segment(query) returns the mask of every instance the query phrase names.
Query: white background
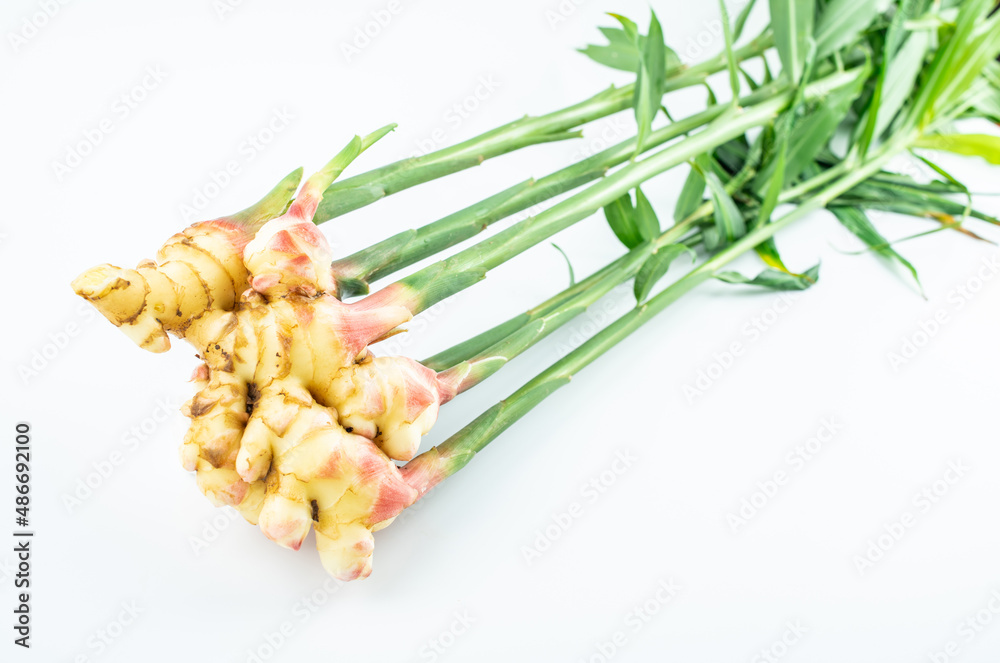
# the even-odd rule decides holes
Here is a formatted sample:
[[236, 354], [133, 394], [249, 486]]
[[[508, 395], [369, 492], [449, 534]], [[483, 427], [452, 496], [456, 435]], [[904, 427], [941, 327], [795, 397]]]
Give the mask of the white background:
[[[997, 248], [948, 231], [899, 246], [921, 271], [928, 298], [869, 254], [826, 213], [780, 236], [789, 266], [802, 270], [822, 260], [821, 282], [775, 316], [776, 295], [712, 283], [685, 298], [530, 414], [418, 507], [377, 536], [374, 575], [344, 587], [328, 582], [310, 541], [296, 554], [273, 545], [253, 527], [210, 506], [176, 458], [186, 422], [176, 410], [191, 394], [192, 349], [179, 342], [167, 356], [144, 353], [74, 296], [68, 284], [79, 271], [104, 261], [131, 267], [188, 222], [241, 210], [297, 165], [316, 170], [351, 136], [396, 121], [401, 127], [360, 159], [352, 174], [409, 155], [441, 128], [444, 146], [524, 115], [555, 110], [630, 77], [595, 65], [573, 50], [597, 38], [610, 10], [647, 22], [645, 2], [401, 0], [389, 24], [349, 59], [342, 48], [387, 2], [246, 1], [221, 16], [211, 0], [153, 3], [102, 0], [67, 4], [18, 49], [9, 41], [40, 8], [37, 2], [5, 2], [2, 12], [3, 139], [0, 265], [7, 302], [3, 338], [2, 486], [12, 486], [14, 421], [33, 424], [33, 649], [23, 652], [3, 626], [5, 661], [248, 661], [290, 661], [313, 654], [327, 660], [403, 661], [600, 660], [620, 630], [612, 661], [751, 661], [770, 648], [788, 661], [923, 661], [955, 640], [963, 663], [995, 661], [1000, 650], [1000, 616], [989, 610], [991, 593], [1000, 589], [1000, 455], [996, 443], [1000, 278], [976, 279], [983, 261], [996, 260]], [[539, 176], [631, 134], [628, 113], [587, 128], [587, 140], [535, 147], [397, 196], [322, 226], [341, 255], [452, 211], [531, 176]], [[394, 349], [421, 358], [524, 309], [565, 287], [565, 263], [544, 244], [495, 271], [486, 281], [425, 315], [426, 328], [399, 340]], [[619, 291], [484, 385], [446, 407], [426, 445], [442, 440], [629, 305], [628, 291]], [[668, 40], [686, 60], [721, 49], [714, 3], [656, 1]], [[622, 251], [596, 215], [558, 238], [580, 274], [589, 273]], [[791, 477], [737, 534], [726, 517], [781, 469]], [[878, 562], [861, 574], [855, 558], [908, 510], [917, 520]], [[52, 166], [107, 117], [113, 130], [62, 180]], [[831, 416], [843, 427], [799, 472], [785, 460]], [[941, 158], [976, 191], [997, 193], [997, 171], [982, 163]], [[668, 220], [686, 169], [678, 169], [644, 188], [663, 218]], [[736, 341], [742, 354], [693, 403], [683, 392]], [[912, 500], [944, 475], [954, 460], [970, 468], [925, 514]], [[181, 213], [231, 159], [241, 168], [194, 219]], [[530, 564], [524, 551], [575, 502], [583, 512]], [[252, 160], [241, 144], [268, 124], [277, 109], [294, 117]], [[149, 66], [165, 75], [125, 117], [115, 100], [141, 83]], [[931, 228], [929, 222], [878, 215], [878, 226], [892, 238]], [[10, 545], [1, 554], [4, 625], [13, 606]], [[667, 98], [672, 112], [683, 116], [705, 101], [701, 90]], [[923, 347], [897, 371], [888, 356], [916, 334]], [[13, 530], [13, 491], [3, 489], [2, 530]], [[658, 584], [671, 579], [679, 589], [669, 602], [656, 604]], [[99, 485], [75, 507], [66, 502], [88, 478]], [[618, 476], [610, 472], [619, 451], [639, 459]], [[790, 622], [806, 632], [786, 650], [779, 644]], [[949, 320], [928, 338], [917, 333], [938, 313]], [[603, 477], [605, 492], [591, 501], [580, 487]], [[122, 629], [116, 624], [125, 603], [141, 612]], [[96, 473], [115, 451], [121, 461], [105, 478]], [[648, 622], [628, 616], [653, 598]], [[752, 337], [745, 325], [766, 318], [767, 331]], [[475, 622], [452, 638], [457, 613]], [[981, 197], [978, 206], [1000, 214], [998, 198]], [[980, 631], [957, 630], [982, 610]], [[959, 308], [957, 286], [979, 290]], [[476, 108], [458, 122], [451, 108], [457, 103]], [[749, 29], [767, 22], [758, 10]]]

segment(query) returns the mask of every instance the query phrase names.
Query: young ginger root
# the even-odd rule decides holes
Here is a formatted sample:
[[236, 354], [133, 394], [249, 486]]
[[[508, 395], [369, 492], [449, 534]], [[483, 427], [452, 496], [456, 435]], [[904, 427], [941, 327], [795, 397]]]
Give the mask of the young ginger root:
[[407, 306], [394, 303], [390, 289], [349, 305], [337, 300], [331, 248], [312, 220], [323, 193], [342, 168], [368, 145], [359, 138], [307, 182], [285, 212], [295, 184], [278, 188], [254, 207], [234, 216], [195, 224], [166, 241], [154, 261], [143, 261], [133, 271], [104, 264], [82, 273], [72, 287], [140, 346], [155, 353], [169, 349], [169, 333], [194, 345], [203, 361], [192, 377], [199, 391], [183, 408], [192, 421], [181, 448], [182, 465], [196, 474], [199, 487], [215, 505], [231, 505], [276, 543], [297, 551], [312, 527], [323, 566], [335, 577], [346, 580], [370, 575], [374, 531], [384, 526], [418, 497], [417, 487], [409, 485], [393, 460], [411, 460], [437, 416], [439, 406], [455, 395], [456, 386], [408, 357], [374, 357], [367, 348], [413, 317]]

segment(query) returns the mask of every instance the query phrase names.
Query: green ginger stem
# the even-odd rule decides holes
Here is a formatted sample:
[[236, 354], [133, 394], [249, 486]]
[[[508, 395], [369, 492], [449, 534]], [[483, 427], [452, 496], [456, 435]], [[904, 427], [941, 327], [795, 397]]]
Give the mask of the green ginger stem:
[[634, 277], [649, 257], [664, 247], [679, 241], [688, 229], [686, 224], [677, 224], [652, 241], [643, 243], [584, 280], [551, 298], [542, 304], [490, 330], [423, 362], [428, 367], [441, 371], [440, 380], [455, 385], [458, 393], [466, 391], [497, 372], [513, 359], [582, 313], [616, 287]]
[[[575, 105], [545, 115], [520, 119], [453, 146], [423, 155], [409, 158], [333, 183], [326, 191], [314, 219], [317, 224], [324, 222], [375, 202], [380, 199], [416, 185], [478, 165], [483, 161], [527, 146], [577, 137], [576, 128], [631, 107], [635, 88], [631, 84], [620, 88], [611, 88]], [[675, 69], [668, 76], [666, 93], [702, 84], [711, 75], [728, 67], [725, 53], [692, 67]], [[766, 32], [734, 52], [738, 62], [759, 56], [774, 45], [770, 32]]]
[[[495, 222], [605, 176], [609, 170], [628, 161], [635, 153], [637, 138], [632, 137], [600, 152], [539, 179], [520, 183], [493, 196], [420, 228], [404, 231], [333, 263], [341, 297], [367, 293], [369, 283], [415, 263], [474, 236]], [[730, 103], [713, 105], [703, 111], [654, 131], [645, 141], [641, 151], [648, 152], [713, 121], [731, 107]], [[771, 83], [742, 98], [739, 105], [748, 107], [772, 97], [788, 86]]]
[[792, 212], [768, 224], [762, 224], [679, 279], [647, 302], [633, 309], [548, 368], [504, 400], [496, 404], [447, 440], [411, 461], [413, 474], [419, 473], [426, 478], [417, 486], [422, 493], [463, 467], [480, 451], [501, 433], [562, 386], [568, 384], [574, 375], [625, 339], [685, 294], [714, 276], [719, 269], [773, 236], [782, 229], [820, 209], [879, 171], [895, 156], [908, 149], [912, 136], [886, 143], [862, 163], [804, 202]]
[[[388, 287], [393, 300], [407, 306], [415, 314], [481, 280], [486, 272], [578, 221], [587, 217], [649, 179], [743, 134], [750, 129], [767, 123], [788, 106], [793, 97], [792, 91], [784, 91], [749, 108], [735, 107], [718, 118], [702, 131], [667, 147], [641, 161], [631, 163], [580, 192], [533, 217], [526, 219], [467, 249], [418, 271]], [[853, 82], [866, 73], [864, 67], [833, 74], [810, 85], [813, 94], [823, 94]]]

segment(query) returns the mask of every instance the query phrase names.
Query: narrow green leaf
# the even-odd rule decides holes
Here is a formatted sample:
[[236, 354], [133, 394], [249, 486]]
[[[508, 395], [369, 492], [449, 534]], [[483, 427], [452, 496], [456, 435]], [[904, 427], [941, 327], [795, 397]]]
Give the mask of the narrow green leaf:
[[816, 38], [817, 58], [821, 59], [837, 51], [844, 46], [858, 40], [879, 14], [885, 11], [887, 3], [883, 0], [829, 0], [816, 23]]
[[775, 167], [771, 176], [759, 213], [756, 225], [760, 226], [769, 222], [778, 203], [781, 192], [784, 186], [786, 166], [787, 143], [786, 138], [782, 136], [779, 140], [776, 150]]
[[796, 84], [801, 80], [809, 43], [813, 35], [815, 19], [815, 0], [769, 0], [772, 30], [783, 69], [792, 83]]
[[622, 24], [623, 32], [630, 43], [637, 44], [639, 35], [637, 24], [633, 21], [622, 15], [614, 13], [608, 13]]
[[636, 42], [642, 51], [642, 60], [650, 76], [654, 100], [654, 114], [659, 107], [666, 87], [666, 76], [668, 52], [661, 25], [655, 13], [651, 11], [651, 17], [648, 32], [644, 41]]
[[715, 274], [715, 278], [728, 283], [758, 286], [776, 290], [806, 290], [818, 281], [819, 271], [819, 264], [801, 274], [793, 274], [788, 272], [771, 269], [766, 269], [753, 278], [749, 278], [737, 272], [729, 271]]
[[395, 123], [391, 123], [363, 137], [362, 138], [361, 152], [364, 152], [382, 138], [396, 129], [398, 125]]
[[1000, 124], [1000, 90], [992, 88], [989, 92], [979, 96], [974, 104], [974, 108], [978, 115], [987, 119], [997, 124]]
[[923, 295], [923, 289], [917, 272], [911, 263], [892, 248], [891, 243], [878, 232], [864, 211], [855, 207], [830, 206], [830, 210], [842, 225], [850, 231], [870, 248], [891, 262], [895, 261], [909, 271]]
[[762, 57], [761, 61], [764, 68], [764, 73], [763, 84], [768, 84], [774, 82], [774, 76], [766, 57]]
[[955, 103], [958, 98], [996, 55], [996, 48], [1000, 47], [1000, 30], [995, 29], [1000, 16], [995, 16], [977, 32], [977, 26], [983, 23], [983, 17], [993, 8], [994, 0], [966, 0], [961, 6], [952, 33], [942, 47], [937, 50], [931, 63], [925, 70], [918, 97], [912, 108], [910, 120], [925, 128], [945, 108]]
[[[636, 155], [640, 154], [652, 129], [652, 123], [660, 109], [666, 88], [666, 68], [667, 48], [665, 44], [662, 29], [655, 12], [651, 12], [650, 27], [644, 42], [641, 46], [641, 54], [633, 103], [638, 129], [636, 148]], [[640, 48], [640, 41], [636, 32], [635, 40], [636, 46]], [[631, 34], [630, 29], [626, 27], [626, 33]]]
[[631, 44], [624, 45], [612, 44], [607, 46], [589, 45], [578, 51], [601, 65], [624, 71], [636, 72], [639, 66], [639, 53], [637, 48]]
[[827, 145], [841, 123], [847, 116], [855, 99], [860, 95], [864, 84], [864, 78], [860, 78], [855, 84], [836, 89], [829, 94], [825, 100], [820, 102], [813, 111], [796, 123], [788, 139], [788, 151], [786, 163], [785, 180], [786, 185], [794, 181], [811, 165]]
[[747, 141], [746, 136], [740, 136], [737, 138], [726, 142], [718, 146], [715, 151], [714, 156], [717, 162], [723, 166], [724, 170], [716, 171], [723, 179], [728, 178], [729, 174], [738, 172], [745, 166], [747, 161], [750, 157], [750, 146]]
[[725, 0], [719, 0], [719, 4], [725, 45], [725, 51], [730, 83], [732, 104], [737, 105], [740, 94], [739, 70], [734, 50], [734, 39], [728, 11], [725, 4]]
[[298, 168], [284, 178], [267, 194], [260, 201], [241, 211], [223, 218], [225, 220], [251, 228], [258, 229], [266, 222], [283, 214], [287, 209], [295, 195], [303, 174], [303, 168]]
[[694, 251], [682, 244], [672, 244], [659, 249], [650, 256], [643, 264], [636, 276], [634, 286], [634, 293], [638, 304], [643, 304], [658, 281], [665, 276], [669, 269], [670, 264], [681, 254], [690, 253], [693, 262], [695, 258]]
[[717, 105], [718, 101], [713, 89], [707, 81], [704, 85], [707, 90], [707, 105], [712, 106]]
[[606, 218], [612, 230], [621, 242], [629, 249], [634, 248], [643, 242], [643, 238], [636, 225], [635, 214], [630, 194], [627, 193], [608, 205], [604, 209]]
[[[599, 29], [610, 42], [606, 45], [589, 45], [579, 51], [600, 64], [620, 70], [637, 73], [640, 61], [640, 53], [645, 49], [646, 37], [642, 35], [637, 35], [637, 41], [632, 41], [626, 31], [620, 28], [601, 27]], [[665, 71], [674, 71], [682, 66], [681, 60], [675, 51], [665, 46]]]
[[656, 214], [652, 206], [639, 187], [636, 188], [635, 215], [635, 219], [638, 232], [644, 241], [651, 241], [660, 235], [661, 231], [660, 223]]
[[923, 136], [917, 140], [916, 146], [937, 151], [944, 151], [962, 155], [980, 157], [995, 165], [1000, 165], [1000, 136], [985, 134], [933, 134]]
[[562, 256], [566, 263], [568, 269], [570, 282], [568, 287], [572, 287], [576, 285], [575, 273], [571, 262], [567, 254], [561, 247], [554, 243], [550, 245], [555, 248]]
[[751, 91], [751, 92], [755, 92], [760, 89], [760, 84], [752, 78], [748, 72], [742, 67], [739, 70]]
[[611, 45], [623, 45], [634, 46], [633, 42], [623, 29], [611, 27], [598, 27], [599, 31], [605, 36]]
[[697, 168], [692, 167], [685, 181], [679, 196], [675, 207], [674, 216], [675, 221], [679, 222], [690, 216], [702, 203], [704, 196], [706, 185], [705, 180]]
[[364, 137], [356, 136], [332, 159], [319, 171], [311, 176], [303, 187], [300, 197], [307, 194], [318, 195], [325, 191], [358, 156], [379, 140], [396, 128], [396, 124], [390, 124]]
[[733, 28], [733, 41], [736, 42], [741, 38], [746, 23], [756, 3], [756, 0], [747, 0], [735, 21]]
[[886, 131], [912, 94], [916, 80], [923, 68], [930, 44], [930, 32], [915, 32], [908, 37], [900, 49], [888, 64], [885, 76], [885, 81], [877, 108], [877, 122], [873, 131], [873, 137], [879, 137]]
[[746, 234], [746, 225], [742, 213], [715, 172], [703, 172], [701, 173], [705, 179], [712, 198], [716, 233], [706, 236], [706, 244], [710, 251], [730, 243]]
[[652, 131], [652, 123], [659, 108], [659, 103], [654, 103], [653, 93], [648, 70], [644, 65], [640, 64], [639, 73], [635, 89], [634, 105], [634, 112], [638, 128], [637, 130], [636, 147], [633, 158], [641, 153], [647, 139]]
[[961, 222], [964, 222], [969, 217], [972, 207], [973, 202], [971, 193], [968, 188], [944, 169], [926, 157], [915, 153], [911, 149], [911, 154], [914, 154], [918, 159], [931, 168], [937, 173], [953, 184], [961, 188], [966, 197], [966, 204], [962, 216]]

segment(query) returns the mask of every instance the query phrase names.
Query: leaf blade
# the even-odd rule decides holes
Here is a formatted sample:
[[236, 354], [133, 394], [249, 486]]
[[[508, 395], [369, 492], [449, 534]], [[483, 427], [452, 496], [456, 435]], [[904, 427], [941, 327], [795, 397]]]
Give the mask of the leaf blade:
[[815, 19], [815, 0], [769, 0], [771, 20], [776, 45], [782, 65], [783, 72], [787, 73], [792, 83], [797, 84], [801, 79], [808, 49], [808, 43], [813, 35]]
[[636, 276], [634, 284], [634, 292], [638, 305], [644, 303], [655, 286], [667, 273], [671, 264], [676, 258], [685, 253], [691, 254], [693, 261], [695, 256], [693, 250], [682, 244], [671, 244], [656, 251], [644, 262]]

